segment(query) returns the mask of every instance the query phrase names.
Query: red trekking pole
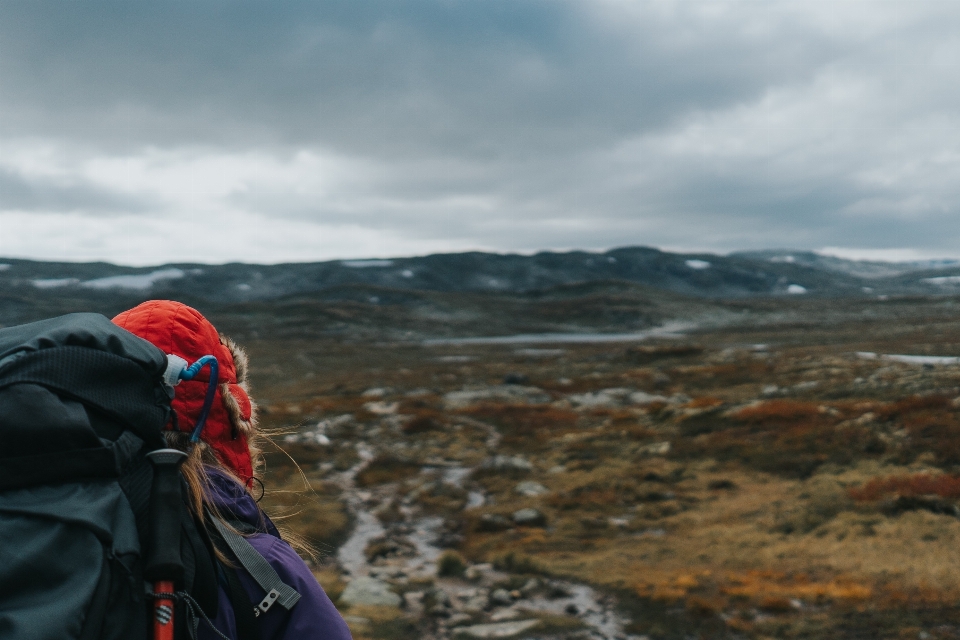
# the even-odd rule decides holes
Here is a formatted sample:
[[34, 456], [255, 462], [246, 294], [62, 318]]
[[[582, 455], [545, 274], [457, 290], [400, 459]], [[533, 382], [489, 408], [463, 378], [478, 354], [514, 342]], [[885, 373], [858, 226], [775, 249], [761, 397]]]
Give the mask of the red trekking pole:
[[176, 584], [182, 581], [184, 569], [180, 553], [180, 539], [182, 494], [179, 467], [187, 457], [186, 453], [173, 449], [160, 449], [146, 454], [154, 469], [150, 506], [150, 530], [149, 551], [144, 572], [145, 578], [153, 583], [154, 594], [153, 617], [153, 640], [174, 640], [174, 613]]
[[[181, 511], [183, 500], [179, 467], [189, 455], [179, 450], [166, 448], [149, 452], [147, 457], [153, 465], [154, 474], [150, 502], [150, 546], [144, 573], [145, 578], [153, 583], [154, 602], [153, 615], [153, 630], [154, 640], [174, 640], [174, 615], [176, 600], [176, 586], [183, 580], [184, 568], [180, 552]], [[218, 362], [213, 355], [203, 356], [189, 367], [181, 357], [168, 355], [168, 372], [165, 376], [166, 382], [172, 387], [178, 385], [181, 380], [192, 380], [204, 366], [210, 366], [210, 375], [203, 404], [190, 439], [191, 443], [196, 443], [199, 439], [214, 399], [218, 380]]]

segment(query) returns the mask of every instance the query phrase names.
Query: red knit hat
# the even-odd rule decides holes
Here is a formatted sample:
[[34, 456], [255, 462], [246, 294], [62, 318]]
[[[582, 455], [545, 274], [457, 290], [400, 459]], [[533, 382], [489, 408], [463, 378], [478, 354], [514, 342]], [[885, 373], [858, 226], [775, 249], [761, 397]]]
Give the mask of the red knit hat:
[[[246, 355], [231, 340], [221, 337], [213, 325], [195, 309], [178, 302], [154, 299], [116, 316], [113, 323], [150, 342], [168, 354], [177, 355], [191, 364], [206, 354], [216, 356], [219, 365], [218, 384], [215, 398], [200, 438], [213, 449], [221, 463], [232, 471], [245, 483], [249, 483], [253, 475], [251, 458], [246, 435], [252, 432], [255, 409], [248, 395], [246, 385]], [[209, 380], [209, 368], [203, 368], [193, 380], [180, 382], [176, 387], [172, 407], [177, 415], [177, 426], [180, 431], [188, 433], [192, 432], [202, 407]]]

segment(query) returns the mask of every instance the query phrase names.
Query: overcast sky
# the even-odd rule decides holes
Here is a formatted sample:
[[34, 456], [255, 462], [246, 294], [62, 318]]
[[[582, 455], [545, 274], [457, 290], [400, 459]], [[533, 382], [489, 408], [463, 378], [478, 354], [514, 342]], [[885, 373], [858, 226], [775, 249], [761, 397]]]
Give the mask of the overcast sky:
[[148, 264], [177, 261], [296, 261], [468, 250], [602, 249], [633, 244], [713, 252], [785, 247], [878, 257], [960, 256], [960, 2], [943, 1], [743, 0], [738, 1], [368, 0], [131, 2], [0, 0], [0, 256]]

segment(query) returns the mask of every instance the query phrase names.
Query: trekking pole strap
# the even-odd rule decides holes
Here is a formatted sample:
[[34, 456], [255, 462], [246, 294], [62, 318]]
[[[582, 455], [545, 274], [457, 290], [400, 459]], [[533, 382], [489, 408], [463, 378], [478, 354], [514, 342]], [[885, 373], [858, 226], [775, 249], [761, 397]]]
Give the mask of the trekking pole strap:
[[239, 562], [266, 593], [266, 597], [254, 608], [257, 616], [269, 610], [275, 603], [290, 611], [302, 597], [295, 589], [283, 582], [274, 569], [253, 547], [245, 537], [235, 532], [224, 524], [220, 519], [210, 516], [216, 528]]

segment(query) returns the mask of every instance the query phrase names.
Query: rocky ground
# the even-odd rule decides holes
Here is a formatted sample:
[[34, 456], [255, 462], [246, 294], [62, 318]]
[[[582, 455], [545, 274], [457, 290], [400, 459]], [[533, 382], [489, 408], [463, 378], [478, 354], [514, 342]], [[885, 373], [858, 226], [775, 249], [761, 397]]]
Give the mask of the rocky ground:
[[[312, 543], [314, 572], [359, 638], [404, 640], [418, 638], [960, 638], [960, 353], [960, 298], [911, 297], [695, 299], [620, 282], [593, 282], [516, 295], [366, 290], [234, 304], [187, 299], [248, 349], [263, 424], [270, 432], [263, 504], [289, 535]], [[136, 301], [81, 286], [42, 298], [8, 290], [0, 322], [20, 322], [72, 311], [116, 312]]]
[[343, 611], [356, 637], [679, 638], [960, 638], [960, 611], [953, 605], [960, 592], [960, 477], [960, 371], [953, 356], [960, 354], [960, 324], [937, 312], [913, 324], [860, 319], [819, 326], [769, 322], [636, 343], [491, 344], [256, 340], [250, 343], [266, 424], [278, 430], [275, 440], [299, 465], [277, 452], [270, 454], [265, 505], [290, 516], [286, 525], [320, 543], [325, 555], [316, 565], [318, 577]]

